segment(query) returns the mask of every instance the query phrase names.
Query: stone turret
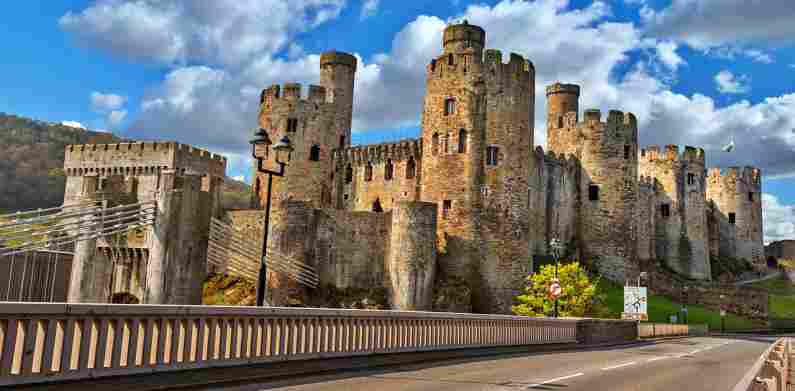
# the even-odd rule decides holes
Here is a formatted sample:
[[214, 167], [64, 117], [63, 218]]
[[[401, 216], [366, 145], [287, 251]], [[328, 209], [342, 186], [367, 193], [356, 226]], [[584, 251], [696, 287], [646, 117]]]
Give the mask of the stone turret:
[[733, 226], [736, 237], [736, 256], [751, 261], [759, 268], [764, 268], [764, 250], [762, 233], [761, 172], [758, 168], [750, 167], [731, 167], [723, 172], [718, 168], [711, 168], [707, 180], [706, 198], [714, 202], [717, 212]]

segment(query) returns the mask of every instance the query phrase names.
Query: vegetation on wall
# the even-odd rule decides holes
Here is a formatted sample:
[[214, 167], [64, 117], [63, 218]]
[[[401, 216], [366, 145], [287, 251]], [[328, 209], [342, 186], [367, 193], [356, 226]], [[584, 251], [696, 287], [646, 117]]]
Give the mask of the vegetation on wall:
[[711, 271], [713, 280], [735, 280], [740, 275], [745, 272], [753, 270], [752, 264], [748, 261], [742, 258], [726, 257], [722, 257], [718, 258], [710, 257]]

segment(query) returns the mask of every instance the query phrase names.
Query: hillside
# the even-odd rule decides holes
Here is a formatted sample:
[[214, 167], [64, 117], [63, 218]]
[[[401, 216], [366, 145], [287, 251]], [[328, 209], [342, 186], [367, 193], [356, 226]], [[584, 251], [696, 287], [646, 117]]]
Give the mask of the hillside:
[[0, 211], [9, 211], [38, 208], [44, 208], [59, 205], [63, 199], [65, 180], [62, 171], [65, 150], [65, 146], [69, 144], [100, 143], [113, 143], [121, 140], [110, 133], [96, 132], [0, 113], [0, 188]]
[[[97, 132], [0, 113], [0, 191], [0, 213], [4, 212], [57, 206], [62, 203], [65, 183], [62, 170], [66, 145], [73, 144], [108, 143], [122, 142], [123, 140], [109, 133]], [[251, 188], [248, 184], [229, 178], [225, 178], [222, 194], [222, 208], [227, 209], [248, 209], [251, 201]]]

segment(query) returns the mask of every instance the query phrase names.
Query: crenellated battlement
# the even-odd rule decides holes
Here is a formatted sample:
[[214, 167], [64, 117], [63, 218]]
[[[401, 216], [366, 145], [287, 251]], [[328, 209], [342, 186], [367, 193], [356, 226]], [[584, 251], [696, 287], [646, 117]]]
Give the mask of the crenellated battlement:
[[533, 154], [537, 164], [542, 163], [559, 165], [566, 168], [568, 170], [572, 170], [579, 167], [579, 162], [575, 155], [562, 153], [558, 154], [553, 151], [546, 151], [540, 146], [536, 146]]
[[355, 71], [357, 67], [358, 60], [355, 56], [348, 53], [340, 52], [334, 50], [322, 53], [320, 59], [320, 67], [322, 68], [326, 66], [341, 65], [347, 66], [353, 68], [353, 71]]
[[514, 83], [518, 82], [520, 84], [525, 83], [529, 80], [531, 72], [535, 72], [534, 64], [517, 53], [510, 53], [508, 63], [503, 63], [502, 51], [494, 49], [487, 49], [484, 54], [483, 63], [483, 72], [485, 77], [506, 84]]
[[299, 83], [286, 83], [283, 85], [272, 85], [262, 91], [260, 101], [260, 105], [270, 106], [280, 100], [292, 102], [302, 102], [316, 104], [323, 104], [330, 103], [327, 99], [327, 91], [325, 87], [317, 85], [309, 85], [307, 89], [307, 94], [303, 94], [304, 86]]
[[656, 178], [649, 176], [641, 175], [638, 180], [638, 183], [641, 190], [654, 190], [656, 187]]
[[710, 183], [720, 183], [726, 181], [732, 182], [741, 181], [753, 187], [761, 187], [761, 170], [758, 168], [749, 166], [739, 167], [734, 166], [732, 167], [724, 168], [714, 167], [709, 169], [708, 176]]
[[191, 171], [219, 176], [224, 176], [227, 162], [226, 157], [189, 145], [169, 141], [165, 142], [144, 142], [105, 144], [66, 145], [64, 167], [69, 175], [82, 175], [83, 169], [91, 169], [110, 168], [122, 173], [132, 174], [154, 172], [160, 169], [175, 169], [185, 171]]
[[553, 84], [546, 87], [546, 94], [548, 98], [550, 95], [562, 93], [574, 95], [578, 97], [580, 96], [580, 86], [575, 84], [565, 84], [558, 82]]
[[690, 146], [686, 146], [682, 154], [680, 154], [678, 145], [667, 145], [663, 147], [652, 145], [642, 149], [640, 158], [641, 162], [666, 161], [681, 163], [696, 164], [705, 165], [705, 153], [704, 149]]
[[416, 161], [420, 159], [422, 154], [422, 143], [421, 139], [408, 139], [395, 142], [358, 146], [333, 151], [335, 152], [333, 157], [337, 164], [343, 165], [349, 163], [356, 165], [366, 162], [377, 162], [384, 161], [391, 159], [395, 161], [408, 159], [412, 155]]

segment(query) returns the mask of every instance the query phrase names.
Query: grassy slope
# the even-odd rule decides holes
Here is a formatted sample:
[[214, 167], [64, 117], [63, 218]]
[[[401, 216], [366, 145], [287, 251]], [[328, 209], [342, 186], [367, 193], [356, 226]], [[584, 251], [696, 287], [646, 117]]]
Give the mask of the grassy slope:
[[771, 317], [778, 318], [795, 318], [795, 288], [786, 277], [783, 275], [774, 279], [766, 280], [750, 284], [751, 286], [767, 290], [770, 294], [770, 305]]
[[[679, 311], [682, 307], [680, 303], [671, 300], [666, 297], [651, 295], [648, 299], [647, 307], [650, 321], [655, 322], [668, 323], [669, 319], [669, 315], [674, 314], [680, 316]], [[599, 291], [607, 294], [606, 303], [610, 311], [616, 318], [620, 317], [623, 307], [623, 287], [609, 281], [602, 279], [599, 283]], [[701, 324], [708, 323], [711, 330], [720, 330], [720, 313], [717, 311], [713, 311], [697, 305], [688, 305], [688, 323], [697, 324]], [[727, 314], [725, 321], [725, 325], [726, 329], [746, 329], [760, 326], [755, 324], [751, 320], [731, 314]]]

